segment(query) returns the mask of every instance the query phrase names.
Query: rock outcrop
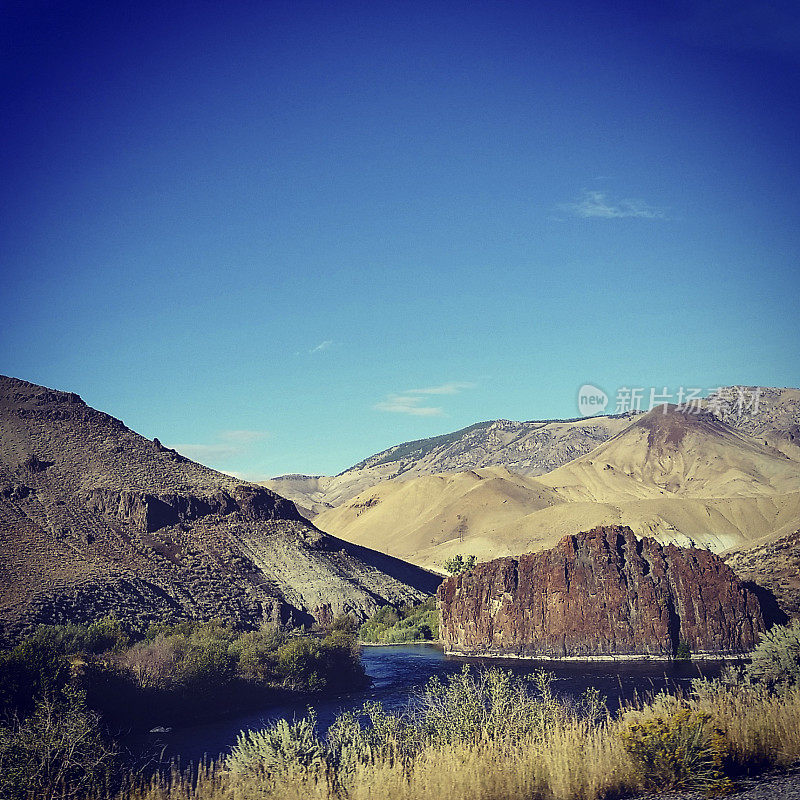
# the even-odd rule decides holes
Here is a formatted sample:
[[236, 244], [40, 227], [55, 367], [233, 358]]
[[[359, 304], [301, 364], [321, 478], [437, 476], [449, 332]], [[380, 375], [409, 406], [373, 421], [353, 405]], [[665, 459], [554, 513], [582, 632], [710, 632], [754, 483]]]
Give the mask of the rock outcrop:
[[743, 586], [722, 559], [706, 550], [661, 545], [652, 538], [638, 539], [630, 528], [611, 525], [564, 538], [556, 547], [542, 552], [491, 561], [444, 580], [437, 593], [441, 635], [446, 651], [472, 655], [519, 656], [546, 658], [639, 657], [671, 658], [684, 641], [695, 655], [730, 655], [750, 651], [765, 625], [757, 597]]

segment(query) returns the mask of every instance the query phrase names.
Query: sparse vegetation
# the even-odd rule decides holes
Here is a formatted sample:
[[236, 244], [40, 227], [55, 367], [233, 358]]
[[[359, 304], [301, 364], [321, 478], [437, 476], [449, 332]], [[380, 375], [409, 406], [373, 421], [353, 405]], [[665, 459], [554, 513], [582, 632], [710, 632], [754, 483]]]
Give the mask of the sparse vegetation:
[[435, 598], [432, 597], [417, 606], [402, 606], [399, 611], [390, 606], [384, 606], [359, 628], [359, 637], [363, 642], [394, 644], [418, 641], [430, 641], [438, 639], [438, 613], [436, 609]]
[[564, 705], [552, 693], [548, 676], [543, 672], [526, 681], [498, 669], [476, 674], [467, 670], [444, 681], [431, 680], [407, 713], [387, 713], [375, 702], [339, 717], [323, 739], [317, 734], [313, 714], [293, 723], [281, 721], [263, 731], [243, 733], [229, 758], [191, 773], [159, 777], [151, 785], [124, 793], [119, 800], [247, 800], [268, 797], [284, 800], [347, 798], [353, 800], [381, 797], [387, 800], [462, 800], [467, 797], [529, 800], [533, 797], [590, 800], [629, 795], [640, 791], [691, 788], [709, 793], [726, 791], [739, 773], [770, 765], [785, 766], [800, 758], [800, 732], [795, 724], [800, 712], [800, 686], [783, 686], [778, 692], [762, 686], [699, 680], [687, 696], [658, 695], [648, 704], [610, 715], [598, 693], [590, 691], [577, 703]]
[[789, 626], [775, 626], [765, 633], [752, 654], [752, 659], [746, 671], [747, 676], [752, 680], [775, 684], [783, 683], [800, 684], [800, 620], [796, 620]]
[[473, 568], [477, 562], [477, 557], [471, 554], [466, 556], [458, 553], [457, 555], [449, 559], [444, 562], [444, 569], [452, 575], [458, 574], [462, 572], [467, 571]]

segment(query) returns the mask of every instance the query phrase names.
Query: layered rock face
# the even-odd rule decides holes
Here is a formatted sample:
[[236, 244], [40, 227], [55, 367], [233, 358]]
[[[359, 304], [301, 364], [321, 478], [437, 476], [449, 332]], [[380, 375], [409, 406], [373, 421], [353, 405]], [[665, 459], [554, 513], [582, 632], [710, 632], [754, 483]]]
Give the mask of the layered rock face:
[[765, 625], [757, 597], [743, 586], [722, 559], [706, 550], [662, 545], [650, 538], [638, 539], [629, 527], [610, 526], [566, 537], [551, 550], [488, 562], [444, 581], [437, 592], [441, 635], [446, 651], [474, 655], [507, 655], [548, 658], [627, 657], [672, 657], [681, 641], [687, 643], [693, 654], [737, 654], [751, 650]]
[[406, 563], [323, 534], [300, 515], [294, 504], [269, 490], [211, 470], [127, 428], [121, 421], [88, 406], [76, 394], [61, 392], [0, 375], [0, 638], [16, 639], [39, 623], [90, 621], [111, 611], [142, 628], [154, 620], [222, 616], [246, 628], [268, 623], [287, 627], [327, 622], [344, 613], [363, 621], [383, 604], [417, 603], [437, 588], [438, 577]]

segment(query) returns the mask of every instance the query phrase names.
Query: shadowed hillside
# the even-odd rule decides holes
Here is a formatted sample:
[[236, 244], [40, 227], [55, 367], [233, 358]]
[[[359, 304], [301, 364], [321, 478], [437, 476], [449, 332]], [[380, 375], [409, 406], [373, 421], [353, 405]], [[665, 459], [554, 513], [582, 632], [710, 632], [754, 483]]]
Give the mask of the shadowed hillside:
[[268, 490], [213, 471], [131, 431], [121, 421], [88, 407], [77, 395], [53, 390], [4, 376], [0, 380], [0, 618], [11, 632], [35, 622], [91, 619], [110, 610], [143, 623], [154, 618], [221, 615], [252, 626], [268, 619], [285, 626], [326, 620], [348, 611], [361, 620], [385, 603], [415, 602], [435, 589], [437, 578], [415, 567], [321, 533], [301, 516], [292, 503]]

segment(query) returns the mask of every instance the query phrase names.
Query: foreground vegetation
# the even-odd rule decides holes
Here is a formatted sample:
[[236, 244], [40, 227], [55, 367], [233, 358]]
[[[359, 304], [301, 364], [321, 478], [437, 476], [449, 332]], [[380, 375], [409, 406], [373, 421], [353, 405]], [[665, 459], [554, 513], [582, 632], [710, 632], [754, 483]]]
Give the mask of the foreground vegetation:
[[399, 611], [390, 606], [385, 606], [359, 627], [359, 638], [366, 643], [397, 644], [411, 642], [437, 640], [439, 635], [438, 620], [435, 598], [432, 597], [417, 606], [402, 606]]
[[[188, 773], [161, 776], [146, 785], [130, 777], [112, 791], [95, 780], [96, 797], [124, 800], [251, 800], [258, 798], [339, 800], [382, 797], [386, 800], [532, 800], [536, 799], [591, 800], [623, 796], [641, 791], [694, 790], [712, 794], [728, 792], [739, 775], [772, 766], [786, 766], [800, 759], [800, 626], [773, 631], [762, 643], [748, 670], [728, 673], [722, 680], [696, 680], [686, 695], [658, 694], [647, 703], [611, 715], [596, 690], [589, 690], [577, 702], [565, 703], [554, 696], [548, 674], [541, 672], [526, 680], [497, 669], [474, 673], [467, 670], [444, 681], [432, 678], [405, 713], [388, 713], [375, 702], [339, 717], [323, 738], [318, 735], [313, 714], [294, 722], [283, 720], [263, 730], [242, 732], [229, 758]], [[6, 732], [0, 740], [0, 775], [18, 763]], [[29, 796], [53, 798], [60, 795], [40, 791]]]
[[327, 690], [351, 689], [366, 683], [353, 625], [344, 619], [316, 637], [291, 635], [271, 629], [241, 632], [217, 620], [153, 625], [138, 638], [113, 616], [88, 625], [41, 626], [36, 633], [9, 651], [0, 652], [0, 798], [7, 800], [82, 797], [88, 790], [120, 782], [121, 762], [106, 731], [137, 726], [168, 725], [223, 715], [250, 703], [264, 703], [300, 693], [312, 695]]

